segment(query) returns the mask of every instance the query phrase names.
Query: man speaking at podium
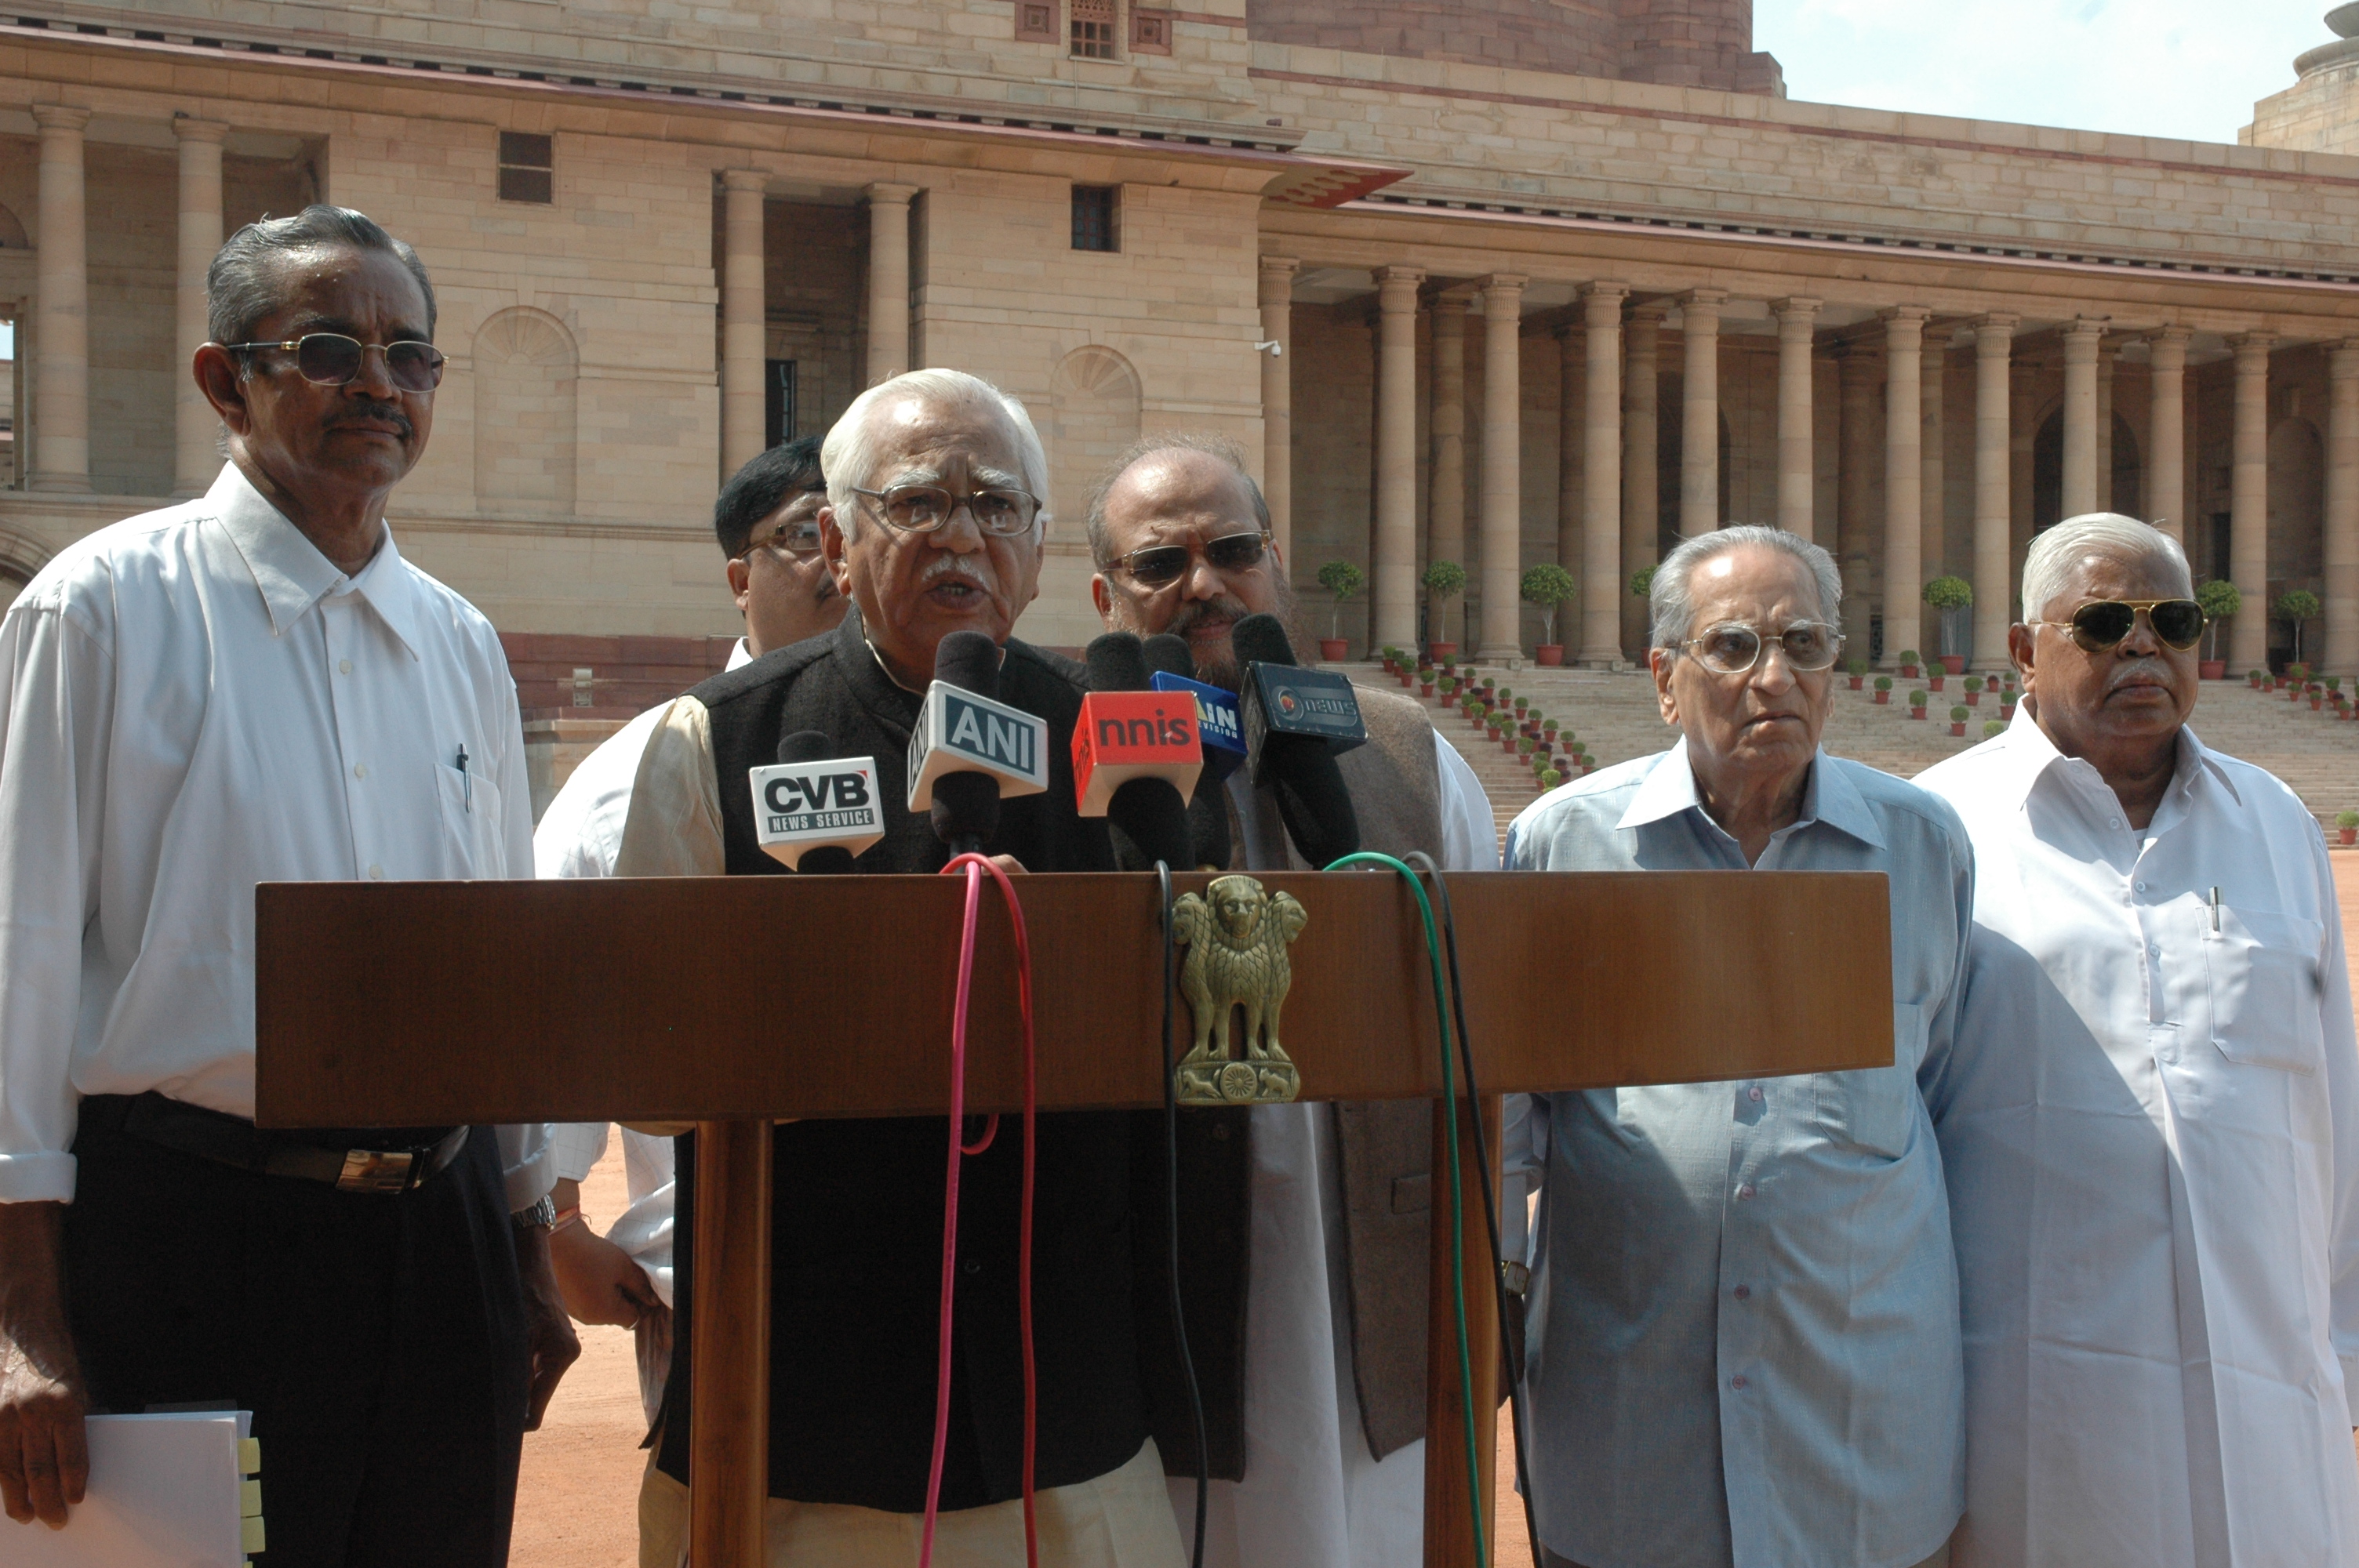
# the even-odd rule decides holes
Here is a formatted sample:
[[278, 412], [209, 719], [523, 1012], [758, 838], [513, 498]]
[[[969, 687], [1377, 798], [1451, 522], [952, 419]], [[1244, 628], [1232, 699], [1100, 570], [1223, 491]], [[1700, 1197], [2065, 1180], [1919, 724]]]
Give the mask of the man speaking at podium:
[[[851, 609], [836, 629], [708, 681], [670, 707], [644, 752], [615, 869], [620, 875], [759, 874], [781, 870], [758, 846], [747, 770], [773, 762], [781, 738], [816, 730], [844, 755], [874, 757], [886, 834], [856, 860], [860, 872], [932, 873], [950, 853], [924, 816], [905, 811], [905, 755], [945, 637], [979, 631], [1002, 647], [998, 699], [1048, 722], [1048, 789], [1007, 800], [984, 849], [1032, 871], [1111, 871], [1115, 864], [1104, 821], [1078, 816], [1068, 750], [1082, 694], [1078, 668], [1008, 635], [1037, 590], [1046, 529], [1047, 460], [1022, 406], [975, 376], [930, 369], [893, 378], [858, 397], [826, 438], [822, 547]], [[767, 1552], [774, 1565], [914, 1563], [933, 1438], [945, 1134], [939, 1118], [791, 1123], [775, 1132]], [[1038, 1475], [1041, 1557], [1045, 1568], [1174, 1568], [1184, 1559], [1141, 1389], [1130, 1262], [1131, 1119], [1120, 1113], [1040, 1118], [1033, 1271], [1038, 1407]], [[1020, 1497], [1024, 1409], [1016, 1303], [1019, 1139], [1010, 1131], [965, 1164], [961, 1195], [957, 1337], [935, 1562], [980, 1568], [1025, 1560]], [[693, 1160], [683, 1158], [677, 1262], [679, 1334], [657, 1457], [642, 1492], [642, 1563], [669, 1566], [684, 1536], [692, 1335]], [[811, 933], [814, 957], [834, 941], [895, 942], [894, 932]], [[940, 956], [911, 951], [912, 976], [932, 979]]]

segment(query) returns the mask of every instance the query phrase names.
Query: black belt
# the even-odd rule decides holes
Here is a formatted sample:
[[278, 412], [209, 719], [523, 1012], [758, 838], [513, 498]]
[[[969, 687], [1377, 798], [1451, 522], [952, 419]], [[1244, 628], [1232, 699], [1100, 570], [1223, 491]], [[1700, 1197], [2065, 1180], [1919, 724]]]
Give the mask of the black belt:
[[423, 1185], [452, 1163], [467, 1142], [470, 1128], [407, 1130], [387, 1134], [403, 1140], [404, 1147], [331, 1147], [316, 1134], [286, 1134], [261, 1130], [246, 1119], [180, 1102], [152, 1091], [134, 1097], [102, 1095], [85, 1097], [81, 1103], [80, 1121], [180, 1152], [257, 1173], [318, 1182], [349, 1193], [401, 1194]]

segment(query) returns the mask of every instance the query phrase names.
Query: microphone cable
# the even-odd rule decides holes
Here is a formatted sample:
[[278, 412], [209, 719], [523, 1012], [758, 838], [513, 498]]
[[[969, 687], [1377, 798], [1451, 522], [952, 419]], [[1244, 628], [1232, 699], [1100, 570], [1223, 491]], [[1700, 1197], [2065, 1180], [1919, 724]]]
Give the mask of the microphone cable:
[[952, 1019], [949, 1133], [938, 1345], [936, 1411], [919, 1563], [920, 1568], [930, 1568], [949, 1426], [961, 1159], [987, 1152], [995, 1138], [998, 1118], [994, 1115], [980, 1140], [970, 1147], [964, 1141], [965, 1052], [973, 969], [978, 937], [981, 881], [986, 872], [998, 883], [1013, 928], [1023, 1035], [1023, 1122], [1018, 1278], [1024, 1405], [1022, 1498], [1027, 1566], [1038, 1568], [1036, 1509], [1037, 1386], [1033, 1324], [1032, 1277], [1037, 1104], [1037, 1063], [1028, 937], [1018, 898], [1008, 876], [982, 854], [960, 853], [940, 872], [946, 876], [963, 870], [965, 883], [963, 919]]
[[1199, 1385], [1187, 1335], [1180, 1275], [1177, 1129], [1178, 1122], [1172, 1029], [1177, 979], [1174, 940], [1174, 902], [1169, 864], [1158, 860], [1156, 865], [1160, 901], [1163, 982], [1161, 1049], [1167, 1192], [1167, 1235], [1169, 1301], [1178, 1355], [1184, 1377], [1195, 1437], [1197, 1482], [1191, 1568], [1202, 1568], [1209, 1495], [1209, 1443]]

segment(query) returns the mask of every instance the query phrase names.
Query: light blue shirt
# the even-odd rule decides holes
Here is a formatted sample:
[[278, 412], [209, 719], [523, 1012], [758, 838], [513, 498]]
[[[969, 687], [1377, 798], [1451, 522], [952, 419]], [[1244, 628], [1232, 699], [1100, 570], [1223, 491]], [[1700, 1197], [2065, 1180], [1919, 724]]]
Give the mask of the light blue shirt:
[[[1884, 871], [1890, 880], [1897, 1065], [1887, 1068], [1715, 1084], [1533, 1096], [1507, 1128], [1508, 1166], [1538, 1173], [1540, 1198], [1527, 1319], [1534, 1507], [1545, 1545], [1591, 1568], [1901, 1568], [1935, 1552], [1961, 1518], [1963, 1491], [1962, 1375], [1956, 1277], [1940, 1160], [1925, 1098], [1946, 1067], [1971, 922], [1973, 870], [1967, 837], [1950, 806], [1905, 782], [1819, 752], [1798, 820], [1772, 837], [1758, 869]], [[1511, 826], [1504, 859], [1509, 871], [1745, 870], [1740, 846], [1701, 809], [1684, 743], [1544, 795]], [[1698, 953], [1745, 941], [1745, 931], [1694, 931]]]

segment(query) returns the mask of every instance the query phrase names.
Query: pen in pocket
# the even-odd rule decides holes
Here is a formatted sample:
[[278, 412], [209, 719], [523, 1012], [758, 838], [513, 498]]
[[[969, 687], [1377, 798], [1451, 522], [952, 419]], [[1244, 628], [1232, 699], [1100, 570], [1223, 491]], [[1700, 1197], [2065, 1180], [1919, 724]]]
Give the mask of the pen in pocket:
[[2216, 884], [2210, 889], [2209, 905], [2212, 932], [2216, 935], [2221, 931], [2220, 914], [2222, 899], [2221, 889]]
[[472, 814], [472, 776], [468, 769], [469, 759], [462, 741], [458, 747], [455, 759], [455, 765], [462, 779], [462, 796], [464, 808], [468, 814]]

